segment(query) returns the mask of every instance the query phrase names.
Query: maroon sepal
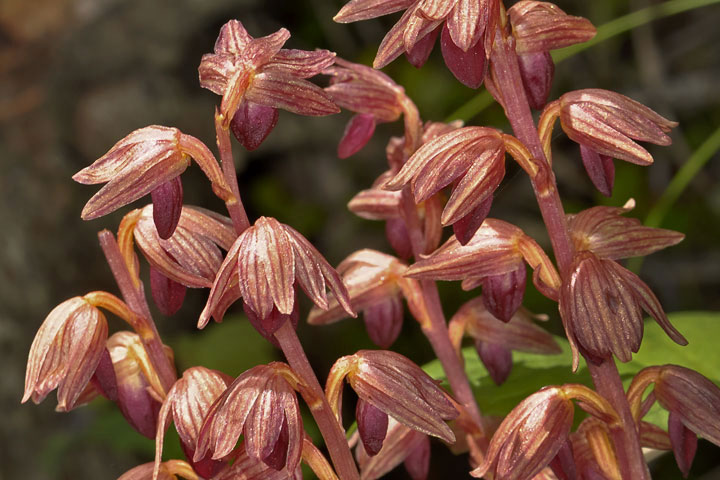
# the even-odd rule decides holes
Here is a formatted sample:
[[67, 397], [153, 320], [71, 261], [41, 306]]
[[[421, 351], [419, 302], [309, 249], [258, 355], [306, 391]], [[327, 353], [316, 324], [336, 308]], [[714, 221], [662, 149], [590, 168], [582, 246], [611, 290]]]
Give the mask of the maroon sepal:
[[356, 409], [356, 417], [359, 435], [366, 453], [370, 456], [376, 455], [381, 449], [388, 430], [388, 415], [370, 403], [358, 398]]
[[183, 189], [180, 177], [178, 176], [158, 186], [151, 192], [151, 196], [153, 204], [153, 218], [158, 234], [161, 239], [167, 239], [171, 237], [175, 230], [179, 222], [182, 211], [183, 201]]
[[232, 119], [230, 127], [237, 140], [249, 151], [257, 149], [271, 132], [276, 125], [279, 117], [279, 113], [277, 109], [272, 107], [266, 106], [251, 102], [246, 100], [242, 103]]
[[449, 69], [458, 80], [469, 88], [476, 89], [481, 86], [487, 72], [488, 66], [483, 42], [479, 41], [473, 46], [465, 52], [454, 44], [446, 23], [443, 27], [440, 41], [442, 54], [446, 64]]
[[509, 322], [513, 316], [518, 310], [522, 304], [526, 283], [526, 268], [524, 262], [520, 261], [517, 268], [509, 272], [497, 275], [488, 276], [483, 279], [483, 293], [482, 297], [484, 305], [493, 316], [505, 322]]
[[668, 420], [668, 432], [670, 439], [674, 456], [677, 464], [682, 473], [684, 478], [687, 478], [697, 450], [698, 439], [696, 434], [686, 427], [676, 413], [670, 412]]
[[415, 43], [413, 47], [404, 53], [409, 63], [416, 68], [421, 68], [425, 63], [429, 57], [442, 27], [439, 27], [434, 30]]
[[369, 113], [361, 113], [353, 116], [347, 125], [344, 131], [343, 136], [338, 146], [337, 152], [338, 158], [343, 159], [350, 157], [361, 150], [365, 146], [372, 136], [375, 130], [376, 124], [375, 117]]
[[191, 465], [194, 471], [202, 478], [213, 478], [218, 473], [227, 465], [227, 461], [223, 460], [212, 460], [212, 452], [208, 452], [204, 458], [198, 461], [193, 461], [194, 451], [181, 440], [180, 445], [187, 460]]
[[548, 51], [518, 54], [519, 67], [523, 84], [530, 108], [541, 111], [545, 106], [550, 93], [554, 72], [554, 63], [550, 54]]
[[500, 345], [476, 340], [475, 345], [476, 350], [482, 362], [486, 367], [491, 378], [498, 385], [502, 385], [508, 377], [512, 368], [512, 355], [511, 350]]
[[391, 218], [386, 221], [385, 231], [387, 240], [400, 259], [407, 260], [412, 256], [412, 246], [404, 220], [400, 218]]
[[99, 362], [91, 379], [92, 384], [96, 387], [101, 394], [113, 402], [117, 402], [118, 397], [117, 380], [110, 355], [106, 347], [102, 354]]
[[272, 451], [266, 456], [261, 459], [266, 465], [277, 471], [281, 470], [286, 466], [289, 442], [289, 432], [286, 418], [283, 418], [282, 426], [278, 438]]
[[158, 270], [151, 266], [150, 271], [151, 294], [156, 305], [162, 314], [166, 316], [172, 316], [180, 309], [184, 301], [186, 290], [185, 286], [165, 276]]
[[291, 315], [286, 315], [279, 312], [277, 307], [273, 307], [271, 312], [267, 317], [262, 318], [250, 308], [248, 304], [243, 301], [243, 309], [253, 327], [265, 338], [278, 348], [281, 348], [273, 334], [283, 325], [286, 320], [289, 320], [294, 328], [297, 328], [299, 317], [298, 305], [296, 301]]
[[612, 196], [612, 192], [614, 184], [615, 170], [613, 158], [609, 156], [600, 154], [588, 147], [581, 144], [580, 149], [583, 164], [587, 173], [593, 184], [604, 196], [608, 197]]
[[491, 210], [493, 196], [491, 195], [478, 205], [469, 213], [452, 225], [454, 234], [462, 246], [466, 245], [478, 230]]
[[404, 466], [412, 480], [426, 480], [428, 477], [431, 452], [429, 436], [424, 435], [421, 440], [410, 452], [404, 461]]

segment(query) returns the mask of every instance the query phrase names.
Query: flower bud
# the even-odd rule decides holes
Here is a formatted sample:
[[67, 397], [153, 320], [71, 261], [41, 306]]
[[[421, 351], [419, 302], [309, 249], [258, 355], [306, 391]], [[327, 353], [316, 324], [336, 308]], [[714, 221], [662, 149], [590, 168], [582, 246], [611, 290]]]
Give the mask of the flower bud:
[[359, 435], [366, 452], [369, 456], [374, 456], [380, 451], [387, 433], [388, 425], [388, 415], [364, 400], [359, 399], [356, 408], [356, 418]]
[[508, 322], [518, 310], [521, 306], [524, 294], [526, 281], [526, 268], [524, 262], [519, 262], [518, 267], [512, 271], [502, 274], [488, 276], [483, 279], [482, 296], [484, 305], [496, 318]]
[[508, 414], [492, 437], [484, 462], [476, 469], [471, 472], [472, 476], [480, 478], [489, 473], [497, 480], [518, 480], [531, 478], [547, 466], [567, 440], [572, 424], [574, 409], [571, 401], [559, 387], [546, 387], [524, 400]]
[[542, 51], [540, 52], [526, 53], [518, 55], [519, 68], [525, 91], [530, 107], [535, 110], [542, 110], [545, 106], [551, 90], [554, 73], [554, 63], [549, 51]]
[[243, 101], [235, 114], [232, 118], [230, 125], [231, 130], [236, 138], [248, 151], [252, 151], [258, 148], [276, 126], [280, 114], [276, 108], [254, 103], [249, 101]]
[[153, 218], [158, 234], [161, 239], [167, 239], [171, 237], [179, 222], [182, 209], [183, 195], [182, 183], [180, 177], [177, 177], [160, 185], [151, 191], [151, 195], [153, 206]]

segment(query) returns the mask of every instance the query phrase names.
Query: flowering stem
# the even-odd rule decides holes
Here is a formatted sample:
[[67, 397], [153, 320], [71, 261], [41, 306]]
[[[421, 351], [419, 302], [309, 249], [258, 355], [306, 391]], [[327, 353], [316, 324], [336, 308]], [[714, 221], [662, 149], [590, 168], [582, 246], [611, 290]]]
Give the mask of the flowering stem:
[[598, 393], [604, 396], [616, 410], [620, 417], [620, 424], [609, 425], [622, 478], [627, 479], [649, 480], [650, 476], [640, 447], [637, 429], [617, 368], [613, 360], [607, 360], [596, 366], [588, 362], [589, 369]]
[[[477, 428], [476, 432], [471, 432], [478, 447], [484, 451], [488, 445], [483, 429], [482, 416], [474, 396], [464, 367], [452, 344], [440, 300], [436, 283], [430, 280], [421, 280], [420, 284], [427, 317], [426, 319], [418, 319], [423, 333], [428, 339], [437, 357], [440, 361], [456, 400], [463, 406], [470, 417], [475, 423]], [[425, 240], [419, 217], [407, 186], [402, 193], [402, 203], [403, 217], [411, 242], [413, 253], [416, 258], [425, 253]]]
[[279, 343], [288, 362], [297, 375], [305, 382], [305, 388], [301, 392], [321, 432], [338, 475], [342, 480], [354, 480], [359, 479], [359, 474], [351, 453], [341, 425], [337, 421], [306, 355], [294, 329], [290, 322], [286, 321], [274, 334]]
[[107, 230], [102, 230], [98, 235], [101, 247], [125, 302], [138, 316], [138, 326], [135, 328], [154, 367], [164, 391], [159, 393], [165, 394], [172, 386], [177, 378], [175, 369], [165, 353], [163, 345], [156, 327], [152, 319], [143, 288], [142, 283], [136, 286], [126, 264], [113, 234]]
[[238, 235], [250, 226], [250, 223], [243, 205], [241, 198], [233, 159], [231, 141], [228, 129], [223, 126], [223, 116], [216, 111], [215, 118], [216, 140], [220, 155], [222, 168], [227, 184], [229, 185], [234, 198], [226, 202], [226, 206], [232, 220], [235, 230]]
[[[558, 264], [561, 277], [567, 276], [572, 259], [573, 251], [562, 205], [558, 192], [554, 175], [547, 159], [525, 95], [512, 37], [505, 38], [502, 32], [498, 30], [493, 49], [492, 61], [495, 84], [500, 90], [504, 109], [515, 134], [526, 146], [538, 161], [540, 168], [537, 175], [531, 179], [536, 198], [540, 207]], [[621, 474], [624, 479], [648, 479], [648, 475], [637, 432], [615, 363], [612, 359], [597, 366], [587, 361], [597, 392], [605, 397], [620, 415], [621, 421], [620, 426], [610, 428], [618, 458]]]

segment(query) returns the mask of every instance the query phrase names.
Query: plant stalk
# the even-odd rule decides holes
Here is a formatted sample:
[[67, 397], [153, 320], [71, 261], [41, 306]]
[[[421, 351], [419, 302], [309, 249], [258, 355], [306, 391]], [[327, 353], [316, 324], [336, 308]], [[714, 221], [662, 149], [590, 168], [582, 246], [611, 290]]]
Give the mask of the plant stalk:
[[[494, 83], [500, 91], [503, 106], [517, 138], [523, 142], [537, 160], [540, 168], [537, 175], [530, 179], [548, 232], [558, 265], [561, 277], [567, 277], [572, 260], [573, 251], [562, 205], [557, 189], [555, 177], [545, 156], [524, 90], [517, 57], [512, 36], [506, 36], [499, 28], [495, 41], [491, 58]], [[622, 477], [629, 480], [644, 480], [649, 478], [637, 432], [614, 360], [610, 359], [599, 366], [594, 366], [588, 361], [596, 390], [611, 403], [621, 417], [622, 422], [620, 426], [611, 429]]]
[[239, 235], [250, 226], [250, 223], [241, 199], [233, 158], [231, 142], [229, 131], [222, 124], [222, 116], [216, 111], [215, 118], [216, 139], [221, 161], [221, 165], [225, 179], [230, 188], [234, 198], [235, 199], [225, 202], [236, 232]]
[[142, 323], [136, 330], [153, 365], [164, 390], [163, 394], [167, 393], [177, 379], [176, 369], [166, 355], [162, 341], [150, 313], [142, 284], [136, 287], [113, 234], [108, 230], [104, 230], [98, 233], [99, 242], [124, 300], [131, 310], [138, 314]]
[[294, 371], [305, 383], [306, 388], [301, 391], [320, 430], [338, 475], [343, 480], [356, 480], [360, 478], [341, 425], [337, 421], [306, 355], [294, 329], [290, 322], [286, 321], [274, 334], [279, 343], [288, 362]]

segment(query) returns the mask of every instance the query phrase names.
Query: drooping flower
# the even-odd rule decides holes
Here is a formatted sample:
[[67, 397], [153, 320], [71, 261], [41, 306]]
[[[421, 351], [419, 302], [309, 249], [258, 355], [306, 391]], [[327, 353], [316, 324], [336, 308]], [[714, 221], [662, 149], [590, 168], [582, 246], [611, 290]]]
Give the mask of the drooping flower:
[[133, 468], [119, 477], [118, 480], [178, 480], [178, 478], [189, 480], [202, 480], [187, 462], [180, 460], [169, 460], [164, 462], [160, 463], [157, 473], [154, 475], [154, 468], [155, 466], [153, 462], [146, 463]]
[[[344, 310], [351, 316], [355, 315], [348, 298], [347, 291], [340, 276], [311, 244], [296, 230], [271, 218], [261, 217], [235, 240], [218, 271], [207, 302], [197, 325], [202, 329], [221, 306], [226, 306], [222, 298], [229, 292], [238, 292], [252, 313], [262, 322], [269, 320], [278, 327], [282, 325], [274, 316], [280, 315], [289, 318], [295, 312], [295, 283], [299, 285], [316, 305], [323, 309], [329, 308], [326, 286], [330, 289]], [[274, 334], [274, 329], [266, 328], [264, 333], [270, 335]], [[236, 285], [233, 276], [238, 280]]]
[[679, 243], [685, 237], [682, 233], [669, 230], [644, 226], [638, 219], [621, 216], [633, 210], [635, 203], [631, 198], [623, 207], [596, 206], [571, 215], [567, 215], [568, 227], [576, 251], [590, 251], [601, 257], [616, 260], [633, 257], [648, 255], [662, 249]]
[[[372, 341], [382, 348], [387, 348], [395, 341], [402, 327], [403, 311], [402, 299], [404, 295], [414, 312], [420, 309], [415, 305], [419, 296], [419, 287], [414, 280], [402, 277], [408, 266], [392, 256], [368, 249], [363, 249], [352, 254], [338, 265], [337, 270], [348, 290], [348, 296], [353, 310], [363, 312], [366, 328]], [[316, 306], [312, 309], [307, 320], [310, 325], [326, 325], [347, 317], [347, 312], [335, 297], [331, 296], [328, 300], [328, 308], [324, 310]]]
[[[134, 131], [114, 145], [105, 155], [73, 176], [74, 181], [84, 184], [93, 184], [106, 183], [86, 204], [81, 215], [84, 220], [91, 220], [107, 214], [142, 197], [159, 189], [166, 189], [168, 183], [178, 178], [189, 165], [191, 158], [196, 161], [212, 184], [214, 192], [226, 201], [232, 195], [218, 164], [212, 153], [201, 141], [174, 128], [159, 126], [148, 126]], [[172, 234], [174, 219], [159, 218], [163, 235]], [[177, 198], [171, 201], [172, 208], [177, 208]], [[158, 191], [157, 196], [167, 196]]]
[[[351, 0], [338, 13], [334, 18], [335, 22], [346, 23], [369, 19], [405, 10], [403, 15], [387, 34], [381, 43], [373, 66], [381, 69], [403, 53], [407, 55], [413, 65], [417, 67], [421, 66], [428, 57], [440, 29], [443, 29], [444, 44], [443, 53], [447, 65], [460, 81], [473, 88], [477, 88], [482, 81], [477, 82], [474, 76], [457, 75], [465, 63], [466, 71], [483, 71], [492, 46], [499, 18], [499, 3], [495, 0]], [[452, 49], [449, 54], [447, 47]]]
[[512, 366], [511, 350], [541, 354], [556, 354], [561, 352], [560, 348], [551, 335], [532, 321], [532, 316], [527, 312], [523, 310], [516, 312], [508, 322], [498, 320], [485, 306], [481, 296], [464, 303], [450, 320], [449, 325], [450, 338], [459, 356], [463, 336], [467, 335], [473, 338], [480, 357], [494, 381], [498, 384], [502, 384], [509, 374]]
[[646, 284], [636, 275], [612, 260], [599, 257], [590, 251], [582, 251], [575, 254], [568, 276], [564, 279], [559, 300], [561, 316], [570, 342], [573, 347], [573, 367], [577, 368], [578, 360], [578, 347], [592, 361], [599, 362], [614, 355], [622, 362], [630, 362], [631, 354], [638, 351], [642, 338], [644, 326], [642, 312], [643, 310], [653, 317], [673, 341], [681, 345], [686, 345], [687, 341], [670, 323], [657, 298]]
[[249, 149], [257, 148], [275, 125], [277, 118], [276, 108], [303, 115], [320, 116], [340, 112], [337, 107], [323, 90], [305, 79], [318, 74], [334, 62], [335, 54], [325, 50], [310, 51], [281, 49], [291, 34], [284, 28], [272, 34], [261, 38], [254, 38], [248, 34], [241, 22], [233, 20], [223, 25], [214, 47], [214, 53], [203, 55], [199, 69], [200, 85], [223, 97], [219, 112], [226, 128], [231, 126], [238, 139]]
[[211, 454], [211, 459], [223, 459], [233, 451], [240, 436], [244, 435], [244, 449], [249, 456], [276, 470], [286, 469], [292, 472], [299, 465], [304, 434], [298, 401], [294, 388], [289, 382], [295, 382], [285, 372], [292, 372], [286, 364], [272, 363], [268, 365], [259, 365], [248, 370], [235, 379], [213, 404], [206, 415], [199, 433], [193, 460], [198, 461]]
[[31, 347], [27, 365], [23, 403], [30, 399], [35, 403], [39, 403], [53, 390], [57, 387], [58, 411], [68, 411], [74, 408], [80, 396], [93, 375], [104, 353], [108, 332], [108, 326], [104, 314], [83, 297], [73, 297], [54, 308], [48, 315], [39, 329]]
[[171, 421], [175, 424], [184, 451], [195, 471], [206, 478], [210, 478], [222, 468], [224, 462], [205, 458], [198, 461], [193, 461], [201, 426], [212, 405], [226, 389], [232, 379], [222, 373], [202, 367], [192, 367], [183, 373], [182, 377], [172, 386], [162, 404], [158, 418], [158, 427], [155, 437], [156, 441], [155, 458], [156, 472], [159, 468], [166, 431]]
[[504, 154], [505, 148], [500, 132], [494, 129], [482, 127], [463, 127], [439, 136], [421, 146], [402, 167], [396, 176], [385, 184], [384, 188], [391, 190], [400, 190], [406, 185], [410, 185], [416, 204], [424, 201], [453, 182], [457, 183], [442, 213], [441, 220], [443, 225], [453, 224], [472, 214], [492, 196], [505, 174]]
[[560, 120], [563, 129], [572, 140], [599, 154], [645, 166], [653, 163], [653, 159], [649, 152], [635, 142], [642, 141], [665, 146], [671, 144], [671, 139], [666, 134], [678, 124], [663, 117], [640, 103], [618, 93], [599, 89], [586, 89], [566, 93], [558, 99]]
[[533, 282], [542, 293], [550, 298], [557, 299], [560, 283], [560, 278], [554, 267], [539, 245], [516, 226], [500, 220], [488, 218], [469, 240], [466, 245], [462, 245], [455, 236], [451, 237], [436, 251], [411, 265], [405, 275], [411, 278], [441, 280], [463, 280], [463, 288], [467, 290], [478, 286], [478, 280], [489, 276], [502, 274], [514, 271], [517, 267], [519, 262], [524, 260], [534, 270]]
[[332, 408], [339, 418], [341, 407], [343, 380], [347, 380], [360, 399], [384, 414], [417, 431], [440, 438], [449, 443], [453, 443], [456, 437], [444, 421], [457, 417], [458, 413], [445, 392], [421, 368], [405, 357], [392, 351], [376, 350], [360, 350], [356, 354], [339, 358], [331, 369], [326, 386], [326, 395]]

